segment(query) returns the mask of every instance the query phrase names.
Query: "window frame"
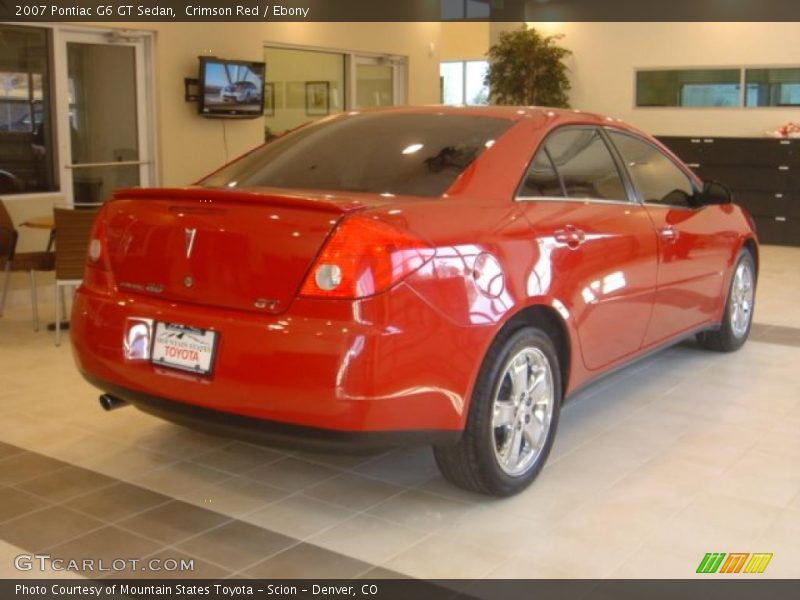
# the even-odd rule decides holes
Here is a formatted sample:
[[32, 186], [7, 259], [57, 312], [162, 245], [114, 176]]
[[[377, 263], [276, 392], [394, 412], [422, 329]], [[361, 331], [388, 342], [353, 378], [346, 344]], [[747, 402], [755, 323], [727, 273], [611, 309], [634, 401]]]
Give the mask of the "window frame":
[[[763, 109], [770, 110], [797, 110], [798, 105], [783, 106], [771, 105], [747, 105], [747, 70], [761, 70], [800, 69], [800, 62], [789, 64], [770, 64], [764, 65], [760, 64], [736, 65], [703, 65], [660, 67], [634, 67], [632, 81], [632, 109], [637, 110], [738, 110], [744, 109], [751, 110]], [[739, 100], [737, 104], [732, 106], [650, 106], [638, 104], [638, 73], [646, 72], [681, 71], [704, 70], [734, 70], [738, 70], [740, 74], [739, 83]]]
[[[409, 74], [409, 63], [410, 59], [408, 55], [392, 54], [381, 52], [355, 50], [349, 47], [337, 47], [306, 44], [286, 43], [278, 41], [264, 40], [261, 45], [262, 58], [266, 49], [305, 51], [341, 55], [344, 59], [342, 112], [331, 112], [327, 117], [355, 110], [360, 110], [356, 105], [356, 70], [359, 59], [382, 61], [386, 64], [394, 67], [393, 85], [394, 89], [393, 106], [402, 106], [408, 104]], [[270, 117], [265, 114], [262, 117], [266, 128], [266, 119]], [[270, 81], [268, 76], [264, 79], [266, 83], [276, 83]]]
[[[461, 5], [460, 7], [459, 16], [453, 16], [445, 15], [445, 7], [443, 2], [440, 8], [441, 12], [441, 22], [460, 22], [464, 21], [468, 22], [483, 21], [491, 17], [491, 6], [489, 0], [455, 0]], [[486, 4], [486, 14], [474, 14], [470, 15], [469, 5], [471, 1], [477, 4]]]
[[[33, 23], [25, 22], [17, 23], [7, 22], [2, 25], [20, 29], [39, 29], [45, 32], [45, 43], [47, 67], [47, 82], [43, 81], [43, 86], [46, 86], [49, 96], [47, 103], [46, 119], [50, 129], [50, 143], [48, 161], [52, 179], [52, 189], [36, 191], [25, 191], [17, 193], [4, 193], [4, 197], [8, 200], [14, 199], [37, 198], [59, 198], [63, 196], [63, 179], [60, 166], [60, 138], [58, 130], [58, 116], [57, 105], [59, 101], [55, 75], [56, 63], [55, 53], [57, 28], [47, 23]], [[30, 114], [33, 122], [34, 115]]]
[[69, 97], [68, 88], [65, 84], [67, 71], [66, 56], [59, 58], [57, 51], [64, 41], [64, 37], [72, 34], [103, 35], [113, 38], [128, 30], [144, 44], [141, 67], [145, 85], [142, 96], [142, 106], [147, 115], [144, 126], [148, 128], [148, 154], [150, 187], [159, 187], [162, 179], [162, 162], [160, 132], [157, 126], [160, 118], [157, 99], [155, 64], [155, 32], [147, 29], [100, 26], [96, 27], [64, 22], [39, 22], [23, 21], [6, 24], [21, 27], [47, 29], [49, 36], [48, 60], [50, 64], [51, 109], [54, 144], [53, 148], [55, 189], [51, 191], [17, 193], [5, 195], [6, 200], [51, 199], [65, 201], [69, 206], [73, 204], [72, 192], [66, 184], [68, 170], [65, 161], [69, 151], [69, 136], [64, 134], [68, 129], [68, 110], [60, 110], [69, 107]]
[[636, 199], [636, 202], [643, 206], [647, 206], [667, 208], [671, 210], [679, 209], [681, 210], [696, 211], [704, 207], [701, 206], [687, 206], [655, 202], [649, 202], [644, 200], [631, 175], [621, 154], [609, 132], [613, 132], [639, 141], [649, 146], [659, 153], [672, 163], [675, 167], [687, 177], [695, 194], [697, 194], [701, 191], [697, 184], [698, 180], [697, 176], [692, 172], [683, 164], [676, 160], [656, 144], [639, 134], [623, 129], [607, 126], [603, 126], [609, 144], [611, 144], [621, 163]]
[[[488, 70], [489, 65], [489, 61], [485, 59], [464, 59], [460, 60], [443, 60], [439, 61], [439, 77], [440, 83], [442, 82], [441, 65], [446, 64], [456, 64], [461, 66], [461, 102], [458, 104], [448, 104], [444, 103], [443, 93], [440, 93], [440, 103], [444, 106], [456, 106], [475, 107], [486, 106], [490, 103], [484, 104], [471, 104], [467, 102], [467, 65], [470, 63], [485, 63]], [[487, 93], [487, 98], [491, 99], [491, 89], [486, 85]]]
[[[743, 84], [744, 88], [743, 103], [743, 107], [751, 109], [756, 108], [775, 108], [787, 110], [795, 110], [800, 108], [800, 103], [792, 104], [769, 104], [765, 105], [755, 104], [748, 104], [747, 98], [748, 94], [748, 72], [753, 71], [773, 71], [785, 70], [789, 71], [800, 70], [800, 65], [794, 66], [751, 66], [743, 67]], [[800, 85], [800, 80], [791, 84], [792, 85]]]
[[[743, 92], [744, 78], [744, 67], [738, 66], [719, 66], [658, 67], [634, 68], [633, 85], [633, 100], [632, 104], [634, 109], [685, 109], [706, 110], [710, 109], [721, 110], [726, 110], [742, 108], [744, 104], [744, 96]], [[664, 106], [654, 105], [641, 105], [638, 103], [639, 97], [639, 89], [638, 82], [640, 73], [656, 73], [690, 71], [732, 71], [735, 70], [739, 72], [738, 84], [739, 88], [738, 93], [738, 102], [734, 105], [713, 106], [709, 105], [693, 106], [677, 104]]]
[[[567, 123], [553, 128], [547, 132], [537, 145], [526, 165], [514, 192], [513, 202], [525, 202], [548, 201], [609, 204], [629, 206], [633, 204], [642, 204], [637, 191], [635, 189], [616, 148], [608, 137], [605, 126], [598, 124], [574, 123]], [[567, 196], [563, 178], [546, 147], [546, 143], [551, 136], [561, 131], [574, 129], [593, 130], [598, 134], [610, 155], [625, 189], [627, 200], [622, 200], [586, 197], [571, 197]], [[540, 151], [544, 151], [558, 178], [564, 196], [528, 196], [521, 194], [528, 172]]]

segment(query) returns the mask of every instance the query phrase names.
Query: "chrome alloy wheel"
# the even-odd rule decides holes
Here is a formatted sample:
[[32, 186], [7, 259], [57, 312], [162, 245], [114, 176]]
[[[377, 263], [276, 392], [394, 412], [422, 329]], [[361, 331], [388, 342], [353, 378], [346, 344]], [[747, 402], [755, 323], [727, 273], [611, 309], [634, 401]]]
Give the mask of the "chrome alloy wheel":
[[747, 260], [740, 262], [735, 272], [730, 294], [730, 323], [732, 332], [736, 338], [742, 338], [747, 332], [752, 316], [754, 293], [754, 277], [752, 263]]
[[553, 377], [550, 362], [544, 353], [537, 348], [529, 347], [521, 350], [508, 361], [500, 378], [493, 402], [492, 430], [494, 450], [498, 465], [509, 476], [519, 476], [528, 471], [538, 458], [545, 444], [552, 420], [554, 401]]

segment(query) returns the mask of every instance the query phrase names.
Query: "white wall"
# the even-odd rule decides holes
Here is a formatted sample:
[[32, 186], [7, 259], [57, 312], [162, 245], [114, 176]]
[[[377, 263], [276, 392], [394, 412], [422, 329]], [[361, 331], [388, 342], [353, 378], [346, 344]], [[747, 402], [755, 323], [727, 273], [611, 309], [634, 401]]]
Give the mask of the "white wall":
[[[618, 117], [656, 135], [757, 136], [790, 120], [800, 121], [800, 110], [783, 108], [635, 108], [634, 103], [635, 70], [639, 68], [779, 66], [800, 66], [800, 23], [539, 23], [528, 24], [547, 34], [565, 33], [561, 44], [574, 52], [567, 62], [573, 87], [570, 95], [572, 107]], [[519, 27], [519, 22], [490, 25], [492, 40], [500, 30]]]
[[441, 61], [483, 60], [490, 45], [489, 37], [490, 33], [488, 24], [480, 22], [442, 22], [441, 27]]

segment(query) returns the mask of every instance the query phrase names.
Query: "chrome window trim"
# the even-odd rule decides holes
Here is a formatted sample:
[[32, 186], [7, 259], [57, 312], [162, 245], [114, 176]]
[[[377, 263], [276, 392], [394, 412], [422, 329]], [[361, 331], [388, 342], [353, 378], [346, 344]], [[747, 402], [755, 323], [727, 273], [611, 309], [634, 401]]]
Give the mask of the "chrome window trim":
[[514, 199], [515, 202], [533, 202], [537, 201], [554, 202], [567, 202], [587, 204], [606, 204], [632, 206], [641, 206], [641, 202], [628, 200], [615, 200], [586, 197], [580, 198], [574, 197], [552, 196], [516, 196]]
[[672, 210], [697, 211], [706, 207], [702, 206], [688, 206], [669, 204], [654, 202], [643, 202], [643, 206], [660, 207]]

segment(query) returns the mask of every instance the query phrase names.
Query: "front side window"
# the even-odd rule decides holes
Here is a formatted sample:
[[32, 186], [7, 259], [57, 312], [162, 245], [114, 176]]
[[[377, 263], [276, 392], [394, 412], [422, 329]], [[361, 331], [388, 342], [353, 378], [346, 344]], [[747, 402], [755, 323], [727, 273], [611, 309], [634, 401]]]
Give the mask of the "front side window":
[[549, 136], [545, 142], [545, 147], [562, 181], [567, 196], [571, 198], [585, 198], [627, 201], [627, 193], [622, 179], [608, 148], [597, 130], [586, 128], [567, 128], [555, 132]]
[[47, 30], [41, 28], [0, 25], [0, 194], [28, 193], [52, 191], [56, 189], [53, 164], [53, 154], [54, 142], [50, 116], [50, 59], [49, 38]]
[[450, 188], [462, 172], [487, 148], [513, 124], [511, 120], [456, 114], [356, 113], [312, 124], [277, 139], [208, 177], [200, 184], [209, 187], [268, 187], [428, 196], [440, 196]]
[[608, 132], [611, 138], [625, 163], [633, 183], [643, 202], [682, 207], [692, 207], [695, 190], [690, 178], [670, 159], [654, 146], [640, 139], [622, 133]]

